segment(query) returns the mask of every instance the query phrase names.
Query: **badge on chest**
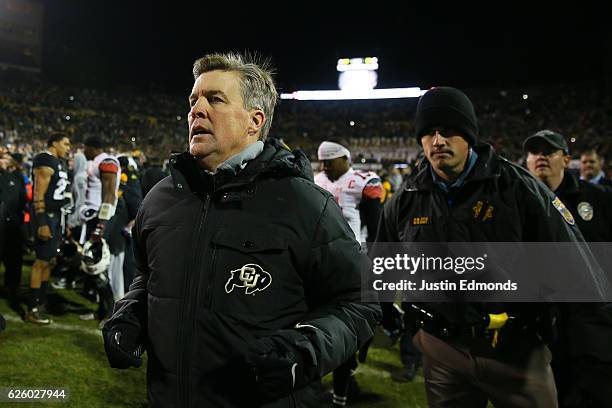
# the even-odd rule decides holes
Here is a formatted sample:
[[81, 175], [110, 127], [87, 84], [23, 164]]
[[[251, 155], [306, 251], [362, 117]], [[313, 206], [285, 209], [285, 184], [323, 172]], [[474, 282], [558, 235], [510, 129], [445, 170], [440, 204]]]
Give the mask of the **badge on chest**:
[[483, 221], [483, 222], [493, 218], [494, 212], [494, 206], [487, 201], [478, 200], [472, 208], [473, 218], [479, 220]]

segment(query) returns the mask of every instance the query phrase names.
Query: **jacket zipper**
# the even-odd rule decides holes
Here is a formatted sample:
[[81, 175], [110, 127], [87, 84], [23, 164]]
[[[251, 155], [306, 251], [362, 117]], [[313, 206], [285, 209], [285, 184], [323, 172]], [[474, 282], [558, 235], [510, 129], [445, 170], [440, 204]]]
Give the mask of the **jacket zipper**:
[[201, 251], [198, 251], [203, 227], [208, 211], [210, 204], [210, 196], [206, 195], [200, 214], [199, 224], [192, 252], [195, 256], [192, 269], [186, 271], [187, 294], [182, 308], [181, 321], [179, 324], [178, 379], [180, 393], [179, 398], [180, 406], [190, 407], [190, 363], [191, 357], [189, 341], [192, 337], [194, 321], [193, 316], [197, 298], [197, 285], [193, 283], [199, 281], [201, 258]]
[[[212, 307], [213, 294], [214, 290], [214, 285], [216, 274], [216, 268], [215, 268], [217, 252], [217, 246], [216, 243], [213, 247], [213, 252], [211, 258], [210, 267], [209, 271], [210, 277], [204, 293], [204, 297], [203, 302], [204, 308], [209, 309]], [[216, 193], [221, 190], [215, 190]]]
[[216, 273], [215, 267], [216, 261], [217, 248], [215, 244], [213, 249], [212, 260], [210, 264], [210, 278], [205, 292], [204, 307], [210, 309], [212, 305], [214, 284]]

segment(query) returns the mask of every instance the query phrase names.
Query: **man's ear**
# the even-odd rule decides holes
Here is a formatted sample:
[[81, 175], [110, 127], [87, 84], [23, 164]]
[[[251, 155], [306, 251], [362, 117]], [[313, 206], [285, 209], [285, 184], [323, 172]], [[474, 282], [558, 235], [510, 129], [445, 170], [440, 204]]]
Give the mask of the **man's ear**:
[[264, 112], [261, 110], [257, 109], [250, 112], [250, 123], [248, 129], [248, 133], [250, 137], [256, 134], [261, 130], [267, 119]]
[[567, 168], [568, 167], [571, 160], [571, 156], [569, 155], [565, 155], [564, 158], [564, 168]]

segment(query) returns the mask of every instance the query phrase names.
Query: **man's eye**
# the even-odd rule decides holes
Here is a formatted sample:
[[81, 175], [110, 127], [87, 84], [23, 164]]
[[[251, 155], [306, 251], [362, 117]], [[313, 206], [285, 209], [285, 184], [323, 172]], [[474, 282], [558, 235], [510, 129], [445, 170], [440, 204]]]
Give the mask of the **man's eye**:
[[193, 107], [195, 104], [197, 100], [196, 99], [192, 99], [191, 101], [190, 99], [189, 105]]
[[223, 99], [217, 96], [214, 96], [211, 98], [211, 102], [217, 102], [215, 103], [222, 102], [223, 102]]

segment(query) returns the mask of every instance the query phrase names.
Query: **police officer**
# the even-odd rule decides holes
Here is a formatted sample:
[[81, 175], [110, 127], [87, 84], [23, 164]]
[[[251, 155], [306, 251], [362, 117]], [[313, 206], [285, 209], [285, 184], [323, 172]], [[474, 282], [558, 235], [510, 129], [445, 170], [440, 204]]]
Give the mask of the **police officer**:
[[[489, 144], [477, 144], [478, 126], [475, 111], [471, 101], [463, 92], [451, 87], [435, 87], [426, 92], [418, 102], [415, 123], [417, 141], [422, 145], [425, 158], [399, 191], [385, 206], [377, 235], [377, 242], [535, 242], [580, 241], [579, 231], [563, 216], [567, 210], [557, 203], [553, 207], [554, 195], [525, 170], [498, 156]], [[542, 340], [546, 328], [535, 324], [509, 325], [499, 339], [492, 328], [482, 326], [483, 318], [493, 314], [508, 314], [521, 321], [548, 322], [548, 307], [544, 304], [500, 303], [426, 303], [410, 309], [418, 314], [413, 321], [424, 323], [412, 340], [423, 354], [423, 370], [429, 407], [486, 407], [489, 399], [495, 406], [514, 407], [557, 407], [557, 396], [550, 363], [550, 351]], [[587, 266], [588, 260], [582, 258], [578, 259]]]
[[[612, 391], [610, 387], [612, 383], [612, 316], [601, 304], [595, 303], [563, 304], [560, 327], [563, 334], [553, 348], [553, 368], [558, 391], [560, 405], [564, 407], [596, 407], [609, 406], [612, 400]], [[527, 154], [527, 164], [529, 171], [556, 194], [572, 213], [580, 230], [588, 242], [612, 242], [612, 194], [602, 186], [581, 180], [566, 170], [570, 160], [569, 150], [566, 140], [561, 134], [550, 130], [541, 130], [525, 139], [523, 146]]]

